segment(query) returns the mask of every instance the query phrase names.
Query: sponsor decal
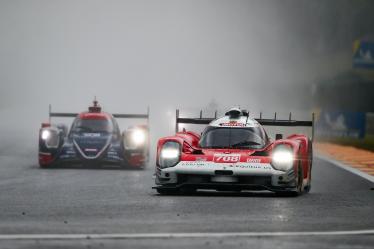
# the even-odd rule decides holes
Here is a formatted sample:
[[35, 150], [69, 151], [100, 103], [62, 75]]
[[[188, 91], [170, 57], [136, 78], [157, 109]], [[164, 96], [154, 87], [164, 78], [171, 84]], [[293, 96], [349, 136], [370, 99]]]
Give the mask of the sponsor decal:
[[216, 154], [214, 155], [214, 159], [213, 161], [217, 163], [235, 163], [240, 162], [240, 154]]
[[196, 157], [196, 161], [207, 161], [207, 158], [205, 157]]
[[184, 166], [207, 166], [210, 165], [205, 163], [207, 162], [192, 161], [182, 161], [180, 164]]
[[206, 168], [214, 167], [212, 168], [218, 167], [222, 167], [222, 169], [255, 169], [268, 170], [272, 170], [272, 167], [268, 164], [258, 164], [238, 163], [224, 164], [220, 164], [212, 162], [207, 162], [189, 161], [183, 161], [178, 165], [185, 166], [186, 166]]
[[247, 161], [249, 163], [261, 163], [261, 159], [259, 158], [248, 158]]
[[206, 168], [208, 169], [212, 167], [212, 168], [216, 168], [216, 167], [224, 169], [255, 169], [268, 170], [272, 170], [272, 167], [268, 164], [262, 163], [264, 164], [260, 164], [238, 163], [232, 163], [228, 164], [209, 162], [187, 161], [183, 161], [178, 165], [183, 166], [188, 166], [202, 168]]
[[221, 123], [218, 125], [222, 126], [237, 127], [244, 127], [247, 125], [244, 123], [239, 123], [235, 121], [232, 121], [228, 123]]
[[102, 135], [99, 133], [83, 133], [83, 136], [86, 137], [99, 137]]
[[88, 148], [85, 148], [87, 149], [83, 149], [87, 152], [97, 152], [97, 149], [93, 148], [92, 149]]
[[236, 165], [231, 165], [228, 167], [232, 168], [249, 169], [260, 169], [271, 170], [271, 167], [269, 166], [258, 165], [244, 164], [234, 164]]

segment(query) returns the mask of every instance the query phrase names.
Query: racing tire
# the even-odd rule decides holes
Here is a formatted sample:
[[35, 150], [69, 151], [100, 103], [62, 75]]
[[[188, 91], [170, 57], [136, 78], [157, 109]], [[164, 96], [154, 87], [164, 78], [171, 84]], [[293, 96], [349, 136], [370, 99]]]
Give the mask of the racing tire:
[[296, 196], [301, 195], [302, 195], [304, 190], [303, 185], [303, 176], [304, 176], [303, 172], [303, 168], [300, 162], [298, 168], [297, 186], [297, 190], [295, 192]]
[[311, 167], [310, 165], [309, 172], [308, 182], [307, 184], [304, 188], [304, 192], [307, 193], [309, 193], [311, 189]]
[[303, 187], [303, 168], [301, 165], [301, 163], [299, 163], [298, 169], [297, 182], [296, 186], [296, 190], [288, 191], [281, 191], [277, 192], [277, 195], [284, 197], [294, 197], [302, 195], [304, 190]]
[[305, 194], [306, 193], [309, 193], [311, 189], [312, 173], [313, 156], [313, 152], [312, 143], [313, 142], [309, 141], [309, 146], [308, 150], [309, 152], [308, 156], [309, 166], [308, 178], [308, 182], [304, 189]]
[[157, 192], [161, 195], [178, 195], [180, 193], [179, 189], [168, 189], [163, 188], [159, 189], [156, 189]]

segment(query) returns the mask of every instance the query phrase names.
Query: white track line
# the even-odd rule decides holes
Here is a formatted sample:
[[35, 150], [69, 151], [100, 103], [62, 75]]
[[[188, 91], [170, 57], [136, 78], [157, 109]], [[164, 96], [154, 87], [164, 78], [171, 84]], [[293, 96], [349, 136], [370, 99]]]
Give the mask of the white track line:
[[321, 155], [319, 154], [315, 156], [318, 158], [324, 160], [334, 165], [343, 169], [359, 176], [371, 182], [372, 183], [374, 183], [374, 176], [372, 176], [368, 174], [341, 162], [333, 159], [327, 156]]
[[370, 230], [362, 230], [340, 231], [321, 231], [299, 232], [248, 232], [226, 233], [140, 233], [134, 234], [130, 233], [106, 234], [12, 234], [6, 235], [4, 234], [0, 235], [0, 240], [60, 240], [83, 239], [162, 239], [185, 238], [227, 238], [250, 237], [277, 237], [300, 236], [337, 236], [360, 235], [374, 235], [374, 229]]

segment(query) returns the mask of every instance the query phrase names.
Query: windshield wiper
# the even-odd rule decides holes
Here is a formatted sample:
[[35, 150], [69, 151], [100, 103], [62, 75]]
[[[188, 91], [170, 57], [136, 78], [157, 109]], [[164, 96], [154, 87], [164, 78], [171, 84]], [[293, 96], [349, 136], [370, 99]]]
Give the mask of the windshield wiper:
[[231, 145], [231, 147], [237, 147], [244, 146], [257, 145], [261, 145], [260, 143], [252, 141], [241, 141], [241, 142]]

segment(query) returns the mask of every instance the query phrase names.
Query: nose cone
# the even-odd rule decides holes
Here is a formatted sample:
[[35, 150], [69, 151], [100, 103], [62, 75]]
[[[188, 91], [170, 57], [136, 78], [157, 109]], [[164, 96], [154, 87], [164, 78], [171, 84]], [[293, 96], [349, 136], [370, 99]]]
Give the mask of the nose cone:
[[106, 150], [110, 143], [111, 135], [106, 134], [102, 133], [83, 133], [81, 134], [75, 135], [73, 139], [75, 147], [81, 155], [87, 159], [95, 159], [97, 158]]

